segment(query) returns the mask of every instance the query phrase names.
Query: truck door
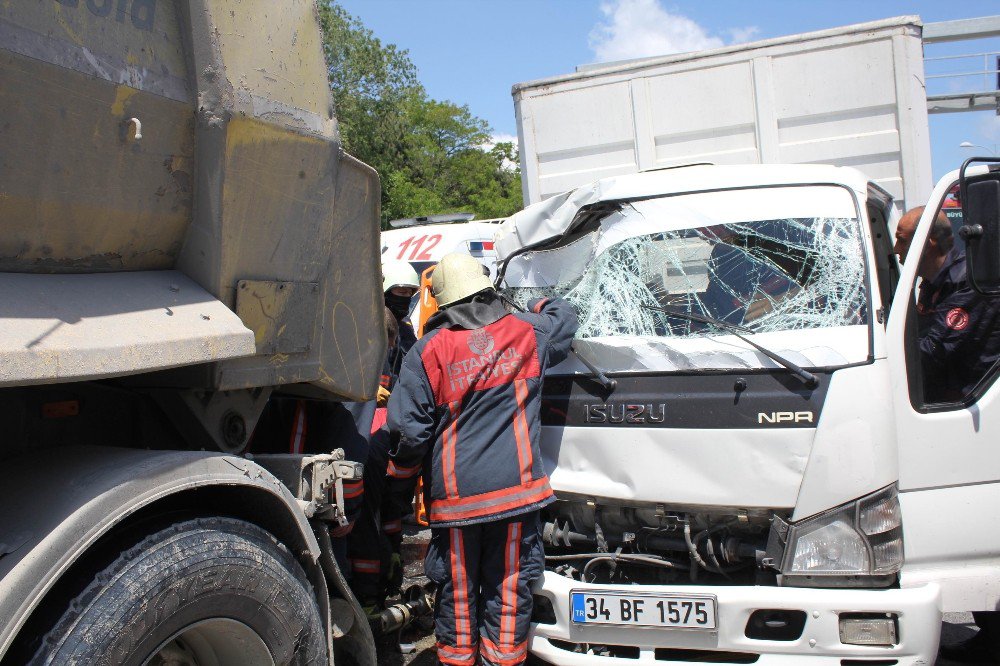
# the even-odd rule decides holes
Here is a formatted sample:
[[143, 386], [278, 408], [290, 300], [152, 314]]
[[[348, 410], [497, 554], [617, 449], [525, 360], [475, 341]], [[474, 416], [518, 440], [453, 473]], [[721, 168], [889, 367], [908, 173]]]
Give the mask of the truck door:
[[1000, 387], [997, 356], [1000, 345], [1000, 301], [978, 295], [965, 282], [964, 248], [949, 219], [954, 217], [956, 172], [939, 182], [919, 222], [903, 264], [888, 323], [888, 355], [893, 396], [884, 402], [895, 410], [899, 459], [899, 487], [903, 516], [905, 561], [902, 577], [903, 587], [933, 581], [941, 582], [945, 611], [996, 609], [1000, 595], [1000, 433]]
[[893, 229], [895, 225], [891, 223], [896, 216], [891, 195], [884, 189], [873, 183], [869, 183], [868, 188], [867, 210], [874, 253], [873, 269], [876, 273], [881, 309], [876, 315], [877, 322], [885, 327], [891, 307], [891, 302], [899, 281], [899, 265], [893, 252]]

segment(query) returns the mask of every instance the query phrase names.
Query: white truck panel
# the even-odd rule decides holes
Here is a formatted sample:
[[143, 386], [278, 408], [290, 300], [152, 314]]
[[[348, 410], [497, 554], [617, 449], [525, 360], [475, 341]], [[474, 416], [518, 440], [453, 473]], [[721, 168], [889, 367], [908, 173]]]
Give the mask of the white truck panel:
[[[653, 163], [641, 168], [653, 168], [695, 161], [709, 161], [736, 164], [750, 164], [760, 162], [754, 128], [755, 116], [751, 63], [738, 63], [712, 68], [678, 72], [672, 76], [658, 76], [638, 80], [637, 88], [645, 87], [645, 103], [650, 109], [649, 122], [653, 151]], [[714, 110], [713, 126], [706, 126], [703, 110], [718, 105], [718, 93], [723, 90], [731, 91], [731, 102]]]
[[628, 62], [515, 86], [513, 92], [518, 123], [524, 198], [526, 205], [604, 177], [695, 162], [726, 164], [781, 163], [814, 163], [856, 167], [893, 195], [900, 208], [925, 200], [932, 186], [919, 17], [910, 16], [764, 41], [742, 46]]

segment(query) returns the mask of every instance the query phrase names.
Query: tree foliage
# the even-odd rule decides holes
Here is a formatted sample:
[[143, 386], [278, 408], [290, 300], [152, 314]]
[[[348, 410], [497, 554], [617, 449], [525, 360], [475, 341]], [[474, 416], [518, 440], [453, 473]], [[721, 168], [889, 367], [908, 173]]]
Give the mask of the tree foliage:
[[473, 115], [467, 106], [431, 99], [420, 83], [416, 69], [406, 51], [380, 41], [368, 28], [332, 0], [320, 0], [319, 5], [330, 82], [344, 149], [375, 168], [381, 176], [383, 221], [394, 218], [462, 211], [474, 212], [479, 219], [507, 216], [521, 208], [521, 188], [515, 147], [510, 143], [500, 143], [488, 148], [492, 131], [487, 122]]

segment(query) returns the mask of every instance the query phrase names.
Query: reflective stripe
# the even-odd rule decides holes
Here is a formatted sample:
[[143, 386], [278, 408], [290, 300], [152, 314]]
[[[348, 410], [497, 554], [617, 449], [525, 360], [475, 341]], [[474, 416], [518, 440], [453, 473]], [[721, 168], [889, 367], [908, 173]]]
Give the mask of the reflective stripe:
[[445, 664], [451, 664], [457, 666], [466, 666], [475, 662], [476, 652], [474, 647], [456, 647], [437, 642], [436, 646], [438, 659]]
[[363, 481], [358, 481], [354, 482], [344, 482], [344, 499], [355, 499], [362, 496], [364, 493]]
[[448, 498], [459, 498], [455, 471], [456, 461], [458, 402], [453, 402], [448, 405], [451, 421], [443, 432], [442, 467], [446, 496]]
[[547, 477], [543, 477], [528, 484], [463, 498], [436, 500], [431, 504], [430, 520], [439, 522], [464, 519], [497, 514], [541, 501], [553, 496]]
[[464, 540], [462, 530], [453, 527], [450, 531], [450, 543], [451, 575], [452, 580], [456, 643], [457, 647], [468, 647], [476, 645], [473, 636], [468, 598], [467, 581], [464, 552]]
[[374, 434], [386, 424], [387, 420], [387, 408], [381, 407], [377, 407], [374, 414], [370, 432], [370, 434]]
[[384, 532], [389, 533], [394, 533], [398, 532], [402, 530], [402, 523], [400, 519], [384, 522], [382, 526]]
[[527, 640], [521, 643], [510, 647], [501, 647], [491, 641], [486, 635], [481, 637], [480, 648], [480, 654], [491, 662], [500, 666], [514, 666], [525, 661], [527, 654]]
[[381, 567], [381, 562], [378, 560], [356, 559], [349, 559], [353, 571], [361, 573], [371, 573], [376, 574], [380, 573]]
[[505, 546], [505, 563], [501, 594], [499, 645], [513, 645], [515, 638], [515, 629], [517, 613], [517, 588], [519, 573], [520, 538], [522, 524], [518, 520], [508, 524], [507, 540]]
[[524, 410], [528, 394], [527, 384], [525, 380], [519, 379], [514, 381], [514, 389], [516, 401], [516, 408], [513, 421], [513, 428], [516, 441], [521, 483], [525, 485], [530, 483], [532, 478], [532, 467], [533, 463], [529, 428]]
[[390, 458], [387, 468], [387, 473], [390, 477], [400, 479], [406, 479], [411, 478], [419, 474], [421, 468], [420, 464], [410, 467], [406, 467], [398, 465], [392, 460]]
[[293, 454], [302, 454], [307, 428], [307, 422], [304, 404], [301, 400], [296, 402], [296, 407], [293, 419], [293, 424], [289, 446], [289, 452]]

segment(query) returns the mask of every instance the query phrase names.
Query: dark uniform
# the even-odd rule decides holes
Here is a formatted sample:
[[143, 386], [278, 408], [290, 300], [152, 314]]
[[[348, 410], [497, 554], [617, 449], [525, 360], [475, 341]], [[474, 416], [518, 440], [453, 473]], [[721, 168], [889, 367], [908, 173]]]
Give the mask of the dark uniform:
[[[366, 611], [373, 615], [383, 607], [385, 598], [397, 592], [402, 582], [402, 518], [409, 512], [416, 482], [410, 480], [396, 481], [388, 468], [389, 436], [385, 428], [386, 408], [378, 408], [375, 401], [349, 405], [357, 418], [357, 422], [364, 425], [370, 444], [366, 452], [364, 482], [365, 501], [348, 542], [351, 587]], [[408, 319], [409, 298], [386, 295], [387, 307], [392, 299], [390, 310], [396, 319], [398, 328], [395, 346], [388, 352], [380, 380], [380, 386], [391, 393], [395, 385], [403, 358], [416, 341], [414, 330]]]
[[382, 388], [391, 391], [397, 379], [404, 358], [406, 354], [417, 340], [413, 327], [407, 318], [397, 319], [398, 333], [396, 346], [390, 350], [385, 361], [380, 381]]
[[[403, 517], [410, 513], [416, 480], [395, 478], [389, 465], [389, 435], [384, 427], [386, 420], [386, 408], [376, 408], [374, 401], [366, 403], [372, 415], [365, 421], [371, 425], [372, 435], [365, 475], [366, 502], [358, 524], [364, 528], [351, 541], [352, 586], [366, 608], [374, 610], [380, 607], [385, 597], [397, 592], [402, 582], [402, 559]], [[395, 347], [388, 352], [379, 385], [390, 393], [396, 385], [403, 358], [416, 341], [416, 335], [407, 316], [396, 316], [402, 311], [398, 308], [392, 311], [397, 320], [398, 330]]]
[[978, 382], [987, 376], [990, 368], [1000, 357], [1000, 298], [984, 296], [973, 290], [966, 280], [966, 262], [965, 253], [953, 248], [946, 256], [943, 266], [935, 278], [920, 285], [917, 306], [920, 333], [919, 346], [924, 374], [925, 402], [947, 402], [960, 400], [971, 393]]
[[[278, 398], [270, 401], [256, 428], [253, 440], [255, 452], [327, 453], [337, 448], [344, 448], [346, 459], [365, 464], [364, 480], [344, 482], [345, 510], [351, 526], [348, 538], [335, 538], [333, 542], [336, 559], [350, 583], [352, 590], [367, 612], [374, 614], [381, 610], [385, 599], [402, 580], [401, 558], [402, 518], [413, 495], [413, 487], [398, 489], [394, 495], [385, 483], [389, 444], [388, 431], [381, 427], [385, 422], [385, 409], [377, 407], [376, 401], [345, 403], [331, 403]], [[411, 325], [405, 320], [400, 320], [396, 346], [387, 357], [380, 384], [389, 391], [393, 386], [402, 357], [416, 339]]]
[[428, 323], [430, 329], [404, 359], [399, 381], [389, 401], [388, 427], [401, 438], [389, 462], [391, 473], [411, 479], [422, 472], [430, 496], [429, 515], [433, 535], [425, 563], [427, 576], [439, 585], [435, 609], [438, 658], [443, 664], [472, 665], [479, 655], [486, 664], [518, 664], [525, 660], [532, 601], [529, 585], [544, 571], [544, 557], [539, 532], [538, 510], [555, 499], [540, 457], [541, 425], [539, 415], [543, 372], [566, 357], [578, 322], [574, 306], [563, 300], [533, 302], [527, 314], [509, 314], [497, 298], [488, 303], [476, 302], [454, 305], [435, 315]]
[[350, 566], [350, 582], [352, 590], [367, 613], [373, 616], [383, 607], [385, 599], [389, 593], [389, 578], [393, 573], [393, 543], [390, 535], [385, 532], [379, 508], [383, 501], [385, 487], [384, 482], [389, 435], [384, 427], [372, 434], [365, 464], [363, 488], [364, 492], [364, 501], [354, 527], [347, 540], [347, 554]]

